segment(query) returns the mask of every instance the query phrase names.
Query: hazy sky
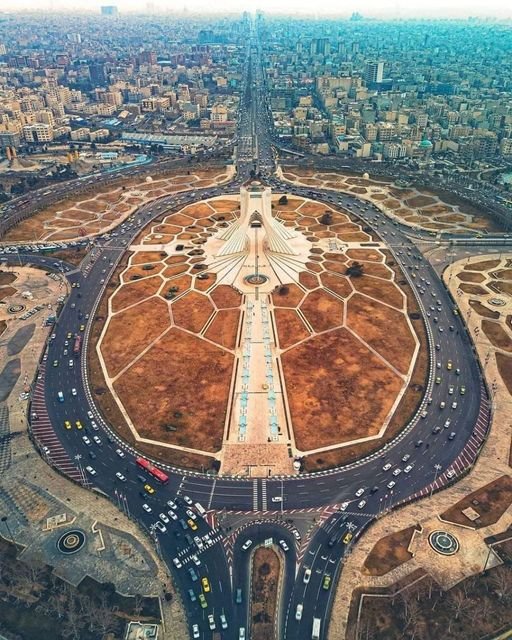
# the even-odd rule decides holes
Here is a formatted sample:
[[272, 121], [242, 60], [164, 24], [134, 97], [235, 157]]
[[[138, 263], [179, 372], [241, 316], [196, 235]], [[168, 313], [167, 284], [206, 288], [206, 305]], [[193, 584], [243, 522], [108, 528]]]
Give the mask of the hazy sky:
[[94, 10], [105, 4], [116, 4], [120, 11], [142, 11], [151, 6], [157, 10], [181, 11], [185, 8], [191, 12], [237, 11], [261, 9], [268, 12], [311, 13], [313, 8], [320, 14], [339, 14], [346, 15], [357, 10], [364, 15], [379, 17], [410, 17], [414, 16], [429, 17], [441, 16], [445, 17], [492, 16], [503, 18], [512, 18], [512, 0], [437, 0], [324, 0], [320, 3], [313, 3], [309, 0], [241, 0], [218, 0], [213, 3], [207, 0], [90, 0], [85, 3], [74, 0], [13, 0], [2, 8], [9, 11], [38, 9], [43, 10]]

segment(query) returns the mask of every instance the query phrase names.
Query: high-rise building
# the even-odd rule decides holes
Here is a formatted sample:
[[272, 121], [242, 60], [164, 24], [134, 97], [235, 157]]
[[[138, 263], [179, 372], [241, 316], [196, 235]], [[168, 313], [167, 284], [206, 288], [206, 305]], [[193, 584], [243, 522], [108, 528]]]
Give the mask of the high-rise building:
[[101, 6], [101, 15], [108, 16], [117, 16], [118, 14], [118, 9], [116, 5], [108, 5], [104, 6]]
[[376, 83], [382, 83], [383, 79], [384, 69], [384, 61], [367, 61], [365, 70], [364, 77], [367, 84]]

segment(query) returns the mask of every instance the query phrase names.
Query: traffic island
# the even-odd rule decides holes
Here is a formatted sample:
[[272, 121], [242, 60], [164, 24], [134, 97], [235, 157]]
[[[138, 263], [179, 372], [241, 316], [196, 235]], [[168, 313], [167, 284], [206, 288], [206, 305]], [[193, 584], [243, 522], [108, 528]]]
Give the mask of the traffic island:
[[282, 561], [278, 552], [273, 547], [258, 547], [253, 554], [252, 565], [251, 600], [250, 611], [251, 629], [248, 637], [252, 640], [273, 640], [276, 636], [276, 627], [279, 618], [278, 613], [279, 592], [281, 584]]

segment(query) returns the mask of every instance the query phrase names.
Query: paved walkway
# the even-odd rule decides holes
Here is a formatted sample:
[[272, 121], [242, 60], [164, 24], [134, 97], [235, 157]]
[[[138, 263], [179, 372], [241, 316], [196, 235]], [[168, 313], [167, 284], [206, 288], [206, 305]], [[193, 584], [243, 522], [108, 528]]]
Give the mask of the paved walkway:
[[[488, 439], [472, 471], [464, 478], [449, 489], [402, 508], [383, 517], [360, 539], [347, 560], [336, 592], [328, 635], [329, 640], [346, 639], [348, 615], [354, 588], [392, 585], [421, 566], [447, 589], [465, 577], [481, 571], [485, 565], [484, 558], [486, 546], [482, 541], [486, 536], [503, 531], [512, 524], [512, 506], [501, 518], [497, 524], [474, 532], [459, 526], [442, 523], [437, 516], [468, 494], [505, 474], [510, 474], [509, 459], [512, 426], [510, 420], [510, 407], [511, 397], [499, 375], [494, 357], [486, 358], [489, 351], [492, 355], [496, 351], [484, 334], [480, 331], [476, 345], [478, 354], [484, 366], [486, 379], [496, 381], [493, 422]], [[366, 558], [377, 541], [392, 532], [403, 529], [420, 523], [425, 531], [415, 542], [415, 557], [382, 577], [369, 577], [364, 574], [363, 567]], [[436, 526], [453, 532], [461, 541], [461, 551], [451, 559], [442, 559], [428, 549], [427, 534]], [[457, 296], [457, 280], [448, 269], [443, 276], [453, 296], [457, 298], [460, 311], [464, 317], [468, 317], [469, 299], [476, 296], [465, 294]], [[467, 321], [471, 334], [475, 336], [475, 328], [480, 326], [481, 317], [471, 312]], [[454, 263], [451, 268], [455, 274], [467, 263], [467, 259]], [[488, 566], [497, 561], [490, 553]], [[486, 256], [478, 256], [474, 261], [485, 260]], [[512, 258], [511, 254], [502, 258]]]

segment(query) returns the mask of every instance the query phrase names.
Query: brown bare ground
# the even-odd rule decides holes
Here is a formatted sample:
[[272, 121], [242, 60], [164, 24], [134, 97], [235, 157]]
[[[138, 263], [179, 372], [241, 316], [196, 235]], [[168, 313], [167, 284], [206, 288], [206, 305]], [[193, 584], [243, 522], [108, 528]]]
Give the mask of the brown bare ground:
[[87, 254], [88, 253], [87, 249], [81, 248], [77, 248], [73, 249], [64, 249], [56, 251], [51, 254], [52, 258], [56, 258], [77, 266], [78, 266]]
[[4, 320], [0, 320], [0, 336], [4, 333], [7, 327], [7, 322]]
[[376, 249], [350, 249], [346, 252], [346, 256], [351, 259], [357, 261], [364, 261], [383, 262], [383, 255]]
[[[133, 266], [127, 269], [122, 275], [123, 282], [127, 283], [137, 279], [155, 275], [159, 273], [165, 266], [161, 263], [148, 263], [144, 265]], [[148, 267], [148, 269], [144, 269], [144, 266]]]
[[365, 242], [370, 240], [372, 238], [364, 232], [348, 232], [346, 233], [338, 233], [336, 237], [344, 242]]
[[205, 202], [198, 202], [197, 204], [193, 204], [189, 205], [182, 210], [183, 214], [187, 215], [194, 219], [196, 219], [211, 216], [215, 211]]
[[288, 197], [288, 201], [287, 204], [278, 204], [278, 201], [282, 194], [278, 194], [272, 198], [272, 204], [279, 208], [280, 211], [293, 211], [297, 209], [300, 205], [304, 203], [304, 201], [302, 198], [298, 198]]
[[396, 396], [402, 385], [402, 381], [345, 329], [339, 329], [314, 337], [281, 355], [297, 447], [303, 451], [367, 436], [377, 432], [390, 410]]
[[131, 264], [135, 265], [147, 263], [158, 262], [167, 256], [166, 255], [165, 252], [153, 251], [141, 251], [133, 254], [131, 260]]
[[496, 291], [496, 292], [504, 294], [508, 296], [512, 296], [512, 282], [506, 281], [496, 280], [489, 284], [489, 287]]
[[200, 280], [196, 276], [194, 279], [194, 289], [201, 291], [205, 291], [209, 288], [215, 283], [217, 278], [216, 274], [212, 273], [208, 273], [209, 278]]
[[17, 277], [15, 273], [0, 271], [0, 286], [6, 285], [10, 284], [15, 281]]
[[500, 318], [500, 312], [490, 309], [485, 306], [477, 300], [470, 299], [469, 304], [476, 313], [481, 316], [490, 319], [496, 320]]
[[274, 640], [277, 611], [278, 591], [281, 566], [279, 557], [273, 548], [260, 547], [255, 550], [252, 566], [252, 576], [251, 593], [252, 597], [251, 608], [251, 628], [248, 637], [252, 640]]
[[349, 279], [347, 277], [330, 273], [322, 273], [320, 276], [323, 285], [341, 297], [346, 298], [353, 292], [353, 288], [351, 287]]
[[400, 309], [404, 306], [404, 300], [399, 288], [394, 283], [372, 277], [364, 274], [362, 277], [351, 277], [351, 283], [356, 290], [369, 296]]
[[296, 311], [292, 309], [281, 309], [277, 308], [273, 310], [276, 321], [277, 330], [279, 341], [279, 345], [281, 349], [287, 349], [293, 345], [310, 336], [310, 334]]
[[177, 255], [166, 258], [164, 261], [164, 263], [169, 265], [185, 263], [187, 260], [187, 256], [185, 255]]
[[457, 274], [457, 278], [463, 282], [480, 283], [484, 282], [486, 280], [486, 276], [481, 273], [470, 272], [466, 271], [462, 271]]
[[[316, 273], [319, 273], [323, 271], [323, 269], [321, 265], [316, 262], [307, 262], [305, 266], [306, 266], [307, 269]], [[314, 259], [321, 260], [321, 257], [320, 259], [312, 255], [311, 259]]]
[[345, 262], [339, 261], [334, 262], [329, 260], [324, 262], [324, 267], [326, 270], [341, 274], [345, 274], [347, 269]]
[[503, 381], [510, 395], [512, 395], [512, 357], [506, 355], [499, 352], [495, 352], [495, 354], [498, 370]]
[[171, 278], [182, 273], [186, 272], [190, 267], [186, 264], [177, 264], [172, 266], [167, 267], [162, 274], [166, 278]]
[[227, 285], [220, 285], [211, 292], [211, 297], [217, 308], [222, 309], [240, 307], [242, 300], [242, 295], [232, 287]]
[[205, 333], [205, 337], [228, 349], [233, 350], [236, 346], [236, 341], [241, 311], [237, 309], [228, 309], [218, 311], [214, 319]]
[[4, 286], [0, 288], [0, 300], [2, 300], [15, 294], [17, 290], [13, 287], [8, 286]]
[[403, 313], [357, 294], [354, 294], [347, 303], [347, 325], [359, 336], [400, 372], [405, 375], [409, 369], [415, 346], [415, 342]]
[[498, 348], [507, 351], [512, 352], [512, 340], [506, 330], [499, 323], [484, 319], [482, 322], [482, 329], [492, 344]]
[[[142, 437], [211, 452], [219, 450], [221, 446], [234, 358], [227, 352], [206, 341], [173, 327], [116, 382], [115, 388], [124, 406]], [[144, 402], [140, 402], [140, 380], [144, 380]], [[166, 426], [174, 426], [176, 431], [167, 431]]]
[[299, 272], [299, 281], [301, 285], [308, 289], [316, 289], [319, 285], [318, 276], [315, 275], [306, 271]]
[[169, 327], [170, 321], [166, 303], [159, 298], [155, 298], [141, 303], [111, 318], [108, 328], [101, 346], [101, 351], [110, 377], [114, 377], [138, 355], [146, 347]]
[[407, 550], [416, 527], [412, 526], [405, 529], [394, 532], [378, 541], [374, 546], [364, 561], [363, 572], [368, 575], [375, 576], [382, 576], [411, 559], [414, 555]]
[[303, 290], [295, 284], [291, 283], [277, 288], [271, 295], [274, 306], [279, 307], [297, 307], [305, 294]]
[[[497, 522], [509, 507], [512, 503], [512, 477], [505, 475], [467, 495], [458, 502], [440, 515], [443, 519], [456, 524], [465, 525], [477, 529], [488, 526]], [[472, 522], [461, 512], [469, 507], [475, 509], [480, 515], [479, 519]]]
[[159, 275], [147, 278], [143, 278], [124, 285], [117, 291], [112, 299], [112, 311], [117, 312], [127, 307], [153, 295], [159, 290], [163, 282]]
[[433, 205], [436, 201], [432, 198], [427, 196], [419, 195], [420, 196], [415, 196], [411, 198], [404, 201], [408, 206], [415, 208], [423, 208], [429, 205]]
[[303, 314], [316, 332], [324, 331], [341, 325], [343, 321], [344, 303], [325, 290], [317, 290], [308, 294], [300, 307]]
[[[365, 275], [391, 280], [393, 276], [393, 272], [382, 263], [370, 262], [363, 263], [363, 270]], [[347, 267], [351, 266], [355, 262], [351, 261], [347, 263]]]
[[501, 260], [483, 260], [485, 261], [476, 262], [468, 264], [464, 266], [464, 270], [473, 271], [487, 271], [496, 268], [500, 264]]
[[171, 310], [175, 324], [195, 333], [199, 333], [214, 310], [213, 306], [208, 297], [196, 291], [192, 290], [175, 302], [172, 303]]
[[180, 226], [185, 226], [190, 225], [193, 221], [192, 217], [186, 216], [182, 212], [178, 213], [175, 213], [168, 216], [163, 221], [168, 224], [172, 224]]
[[222, 199], [218, 200], [213, 200], [208, 203], [214, 208], [216, 212], [220, 213], [224, 213], [236, 211], [239, 208], [239, 204], [238, 200], [231, 200]]
[[491, 275], [500, 279], [505, 280], [512, 280], [512, 269], [504, 269], [496, 271], [495, 271], [490, 274]]
[[473, 295], [484, 295], [488, 293], [486, 289], [478, 285], [474, 284], [469, 284], [463, 283], [458, 286], [463, 292]]

